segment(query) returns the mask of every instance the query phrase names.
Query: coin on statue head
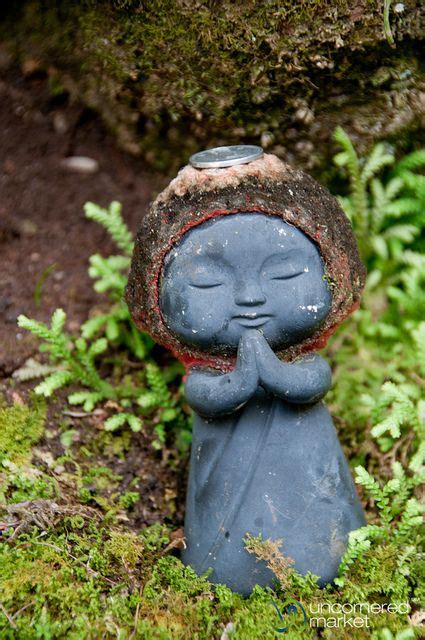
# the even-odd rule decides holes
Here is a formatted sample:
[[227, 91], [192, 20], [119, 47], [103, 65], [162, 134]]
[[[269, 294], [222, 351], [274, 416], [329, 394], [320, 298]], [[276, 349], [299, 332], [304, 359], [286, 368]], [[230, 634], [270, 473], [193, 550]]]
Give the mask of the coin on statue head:
[[190, 157], [190, 164], [194, 167], [199, 169], [222, 168], [249, 163], [262, 157], [263, 155], [263, 149], [255, 145], [233, 145], [229, 146], [221, 146], [201, 151], [194, 154]]

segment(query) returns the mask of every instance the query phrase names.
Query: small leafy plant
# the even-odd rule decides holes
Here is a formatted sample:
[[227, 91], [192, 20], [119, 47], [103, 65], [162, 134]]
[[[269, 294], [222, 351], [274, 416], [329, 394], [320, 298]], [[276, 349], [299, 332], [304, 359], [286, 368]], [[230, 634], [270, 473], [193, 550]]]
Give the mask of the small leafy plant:
[[[118, 410], [105, 420], [106, 431], [114, 431], [127, 424], [134, 431], [141, 431], [144, 415], [149, 417], [156, 435], [152, 445], [158, 449], [164, 444], [167, 432], [166, 425], [181, 430], [177, 439], [182, 446], [187, 446], [190, 432], [181, 405], [181, 394], [171, 393], [167, 386], [182, 370], [176, 365], [166, 368], [164, 373], [150, 358], [153, 342], [149, 336], [138, 331], [131, 320], [128, 308], [124, 301], [124, 292], [133, 246], [133, 238], [122, 217], [120, 203], [112, 202], [107, 210], [90, 202], [85, 205], [86, 217], [99, 223], [107, 230], [122, 254], [105, 257], [97, 254], [90, 257], [89, 275], [95, 280], [94, 287], [97, 292], [108, 294], [111, 306], [106, 313], [93, 316], [82, 325], [80, 337], [70, 336], [65, 330], [66, 314], [61, 308], [53, 313], [50, 326], [22, 315], [18, 319], [18, 325], [36, 335], [42, 342], [39, 350], [49, 355], [49, 366], [32, 361], [14, 374], [18, 379], [45, 378], [35, 389], [35, 393], [47, 397], [62, 388], [72, 385], [77, 385], [85, 389], [72, 392], [68, 397], [70, 405], [82, 405], [85, 412], [91, 412], [102, 403], [110, 401]], [[120, 376], [120, 382], [113, 381], [113, 371], [101, 371], [100, 356], [104, 356], [111, 349], [126, 349], [131, 356], [144, 363], [144, 372], [140, 375]]]
[[95, 359], [107, 349], [108, 345], [106, 339], [100, 338], [89, 346], [83, 338], [73, 340], [64, 330], [66, 315], [62, 309], [57, 309], [52, 316], [50, 327], [40, 322], [30, 319], [23, 315], [18, 317], [18, 326], [31, 332], [44, 342], [39, 349], [43, 352], [48, 353], [52, 362], [56, 364], [55, 371], [49, 373], [41, 383], [35, 389], [36, 393], [49, 397], [57, 390], [72, 383], [78, 382], [92, 390], [83, 397], [80, 395], [73, 400], [70, 396], [70, 402], [76, 404], [84, 404], [87, 411], [92, 410], [96, 403], [105, 399], [111, 399], [115, 397], [115, 392], [111, 385], [101, 378], [95, 366]]
[[394, 462], [393, 467], [393, 478], [386, 482], [382, 488], [378, 482], [363, 466], [356, 467], [356, 482], [362, 486], [378, 508], [379, 518], [379, 524], [369, 524], [352, 532], [349, 537], [349, 545], [342, 559], [339, 570], [339, 576], [335, 581], [338, 586], [344, 586], [349, 567], [357, 560], [363, 558], [376, 545], [391, 540], [391, 544], [397, 546], [400, 553], [403, 548], [408, 555], [400, 554], [400, 560], [403, 559], [404, 565], [398, 567], [406, 572], [408, 561], [415, 552], [414, 545], [418, 541], [423, 523], [424, 506], [412, 494], [415, 488], [425, 480], [425, 473], [407, 475], [399, 462]]
[[[342, 128], [338, 127], [333, 135], [335, 140], [343, 150], [334, 156], [334, 163], [344, 170], [349, 180], [350, 190], [349, 195], [339, 197], [340, 202], [351, 222], [356, 233], [361, 253], [368, 266], [369, 273], [368, 284], [369, 288], [376, 287], [382, 278], [388, 279], [396, 275], [406, 250], [416, 251], [424, 247], [420, 237], [425, 207], [425, 177], [417, 172], [425, 166], [425, 149], [414, 151], [397, 162], [393, 149], [386, 143], [377, 143], [367, 158], [359, 158], [349, 137]], [[384, 181], [378, 176], [391, 166]]]
[[[360, 248], [369, 271], [363, 307], [350, 319], [351, 331], [345, 328], [342, 339], [336, 336], [333, 343], [339, 345], [332, 356], [340, 381], [335, 390], [334, 400], [339, 415], [354, 423], [358, 449], [366, 450], [368, 441], [375, 439], [378, 446], [373, 456], [357, 456], [356, 479], [371, 503], [369, 511], [372, 521], [350, 535], [348, 548], [342, 560], [337, 584], [348, 597], [367, 600], [375, 592], [402, 601], [412, 597], [412, 602], [419, 602], [421, 595], [420, 565], [423, 542], [423, 509], [418, 488], [424, 482], [425, 440], [423, 389], [425, 385], [424, 353], [425, 349], [425, 265], [421, 232], [424, 225], [425, 197], [425, 178], [419, 171], [425, 164], [425, 150], [416, 150], [398, 162], [389, 145], [377, 144], [367, 158], [359, 158], [351, 141], [342, 129], [338, 127], [334, 139], [344, 148], [335, 158], [336, 164], [344, 170], [350, 182], [348, 195], [339, 198], [358, 235]], [[380, 469], [381, 479], [374, 478], [378, 461]]]
[[90, 257], [89, 275], [95, 280], [94, 289], [99, 293], [108, 294], [111, 305], [106, 313], [94, 316], [85, 322], [82, 327], [82, 337], [87, 340], [91, 340], [96, 336], [104, 334], [110, 344], [116, 347], [124, 347], [137, 359], [142, 360], [148, 355], [153, 345], [152, 339], [146, 334], [138, 331], [131, 320], [128, 308], [124, 301], [124, 293], [133, 250], [134, 240], [122, 217], [122, 208], [120, 203], [112, 202], [107, 210], [93, 203], [89, 202], [84, 207], [87, 218], [100, 224], [106, 229], [122, 254], [106, 257], [96, 254]]

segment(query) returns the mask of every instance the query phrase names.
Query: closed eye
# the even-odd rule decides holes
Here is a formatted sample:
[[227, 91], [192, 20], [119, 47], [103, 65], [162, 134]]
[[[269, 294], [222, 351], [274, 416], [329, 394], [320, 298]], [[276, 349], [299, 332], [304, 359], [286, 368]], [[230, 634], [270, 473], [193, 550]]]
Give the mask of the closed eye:
[[285, 280], [293, 278], [298, 276], [302, 274], [304, 271], [301, 271], [293, 273], [278, 274], [269, 276], [271, 280]]
[[190, 286], [199, 289], [209, 289], [218, 287], [222, 285], [224, 283], [201, 283], [203, 284], [190, 283]]

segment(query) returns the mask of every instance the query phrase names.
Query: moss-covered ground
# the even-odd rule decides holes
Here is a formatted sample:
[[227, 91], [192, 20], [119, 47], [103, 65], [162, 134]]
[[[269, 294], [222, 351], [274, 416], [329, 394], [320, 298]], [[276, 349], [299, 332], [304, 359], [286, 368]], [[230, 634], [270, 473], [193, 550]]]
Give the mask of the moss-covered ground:
[[[390, 536], [363, 552], [348, 570], [343, 586], [320, 590], [312, 577], [303, 578], [287, 570], [275, 549], [257, 547], [257, 554], [270, 560], [278, 578], [275, 592], [258, 588], [245, 600], [224, 586], [214, 586], [182, 564], [177, 556], [182, 545], [181, 504], [175, 505], [176, 494], [163, 483], [162, 495], [152, 492], [152, 499], [160, 503], [151, 519], [163, 518], [149, 526], [138, 524], [144, 519], [136, 505], [152, 490], [148, 482], [143, 482], [134, 459], [144, 454], [141, 439], [153, 442], [153, 433], [143, 435], [127, 430], [107, 434], [102, 428], [105, 413], [77, 419], [64, 416], [64, 400], [51, 401], [47, 418], [44, 402], [28, 398], [22, 385], [13, 383], [4, 390], [7, 397], [15, 397], [15, 404], [1, 409], [0, 534], [0, 637], [7, 639], [72, 638], [220, 639], [254, 640], [280, 637], [275, 629], [290, 625], [284, 637], [296, 639], [315, 638], [413, 638], [420, 633], [418, 612], [423, 598], [424, 570], [416, 545], [421, 541], [416, 532], [408, 540]], [[328, 352], [335, 370], [335, 384], [330, 400], [344, 447], [352, 465], [363, 464], [382, 482], [392, 477], [392, 462], [408, 458], [413, 434], [409, 428], [388, 452], [382, 452], [370, 434], [371, 416], [361, 397], [366, 393], [375, 399], [384, 380], [411, 368], [413, 353], [404, 353], [405, 363], [384, 356], [373, 339], [357, 346], [358, 322], [352, 320], [332, 342]], [[284, 610], [291, 598], [313, 612], [323, 603], [338, 605], [346, 603], [404, 604], [402, 613], [357, 614], [357, 627], [310, 628], [299, 613], [287, 616], [283, 626], [272, 603]], [[179, 476], [179, 458], [187, 456], [176, 451], [172, 435], [157, 454], [157, 467], [168, 466], [168, 476]], [[363, 496], [369, 522], [380, 523], [375, 504]], [[390, 528], [394, 528], [399, 520], [396, 516]]]

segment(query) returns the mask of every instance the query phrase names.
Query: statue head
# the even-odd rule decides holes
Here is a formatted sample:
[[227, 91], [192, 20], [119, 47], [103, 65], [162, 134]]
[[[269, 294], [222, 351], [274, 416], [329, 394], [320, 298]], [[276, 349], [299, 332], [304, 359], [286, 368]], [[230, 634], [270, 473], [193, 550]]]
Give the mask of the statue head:
[[143, 220], [136, 242], [126, 296], [133, 318], [140, 328], [149, 332], [155, 340], [168, 347], [187, 365], [201, 363], [224, 370], [232, 368], [240, 336], [249, 328], [259, 328], [280, 357], [287, 358], [322, 347], [340, 322], [358, 305], [365, 275], [351, 227], [335, 198], [307, 175], [288, 166], [271, 154], [247, 164], [223, 169], [202, 169], [186, 166], [156, 200]]
[[303, 232], [283, 221], [280, 217], [252, 212], [213, 218], [187, 232], [166, 256], [160, 283], [160, 308], [166, 325], [177, 338], [188, 345], [218, 352], [223, 349], [237, 348], [240, 338], [247, 329], [256, 328], [262, 332], [270, 345], [277, 349], [299, 343], [318, 329], [330, 311], [331, 293], [325, 277], [324, 265], [317, 247]]

